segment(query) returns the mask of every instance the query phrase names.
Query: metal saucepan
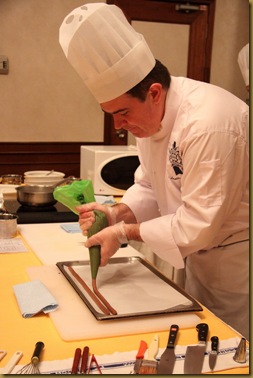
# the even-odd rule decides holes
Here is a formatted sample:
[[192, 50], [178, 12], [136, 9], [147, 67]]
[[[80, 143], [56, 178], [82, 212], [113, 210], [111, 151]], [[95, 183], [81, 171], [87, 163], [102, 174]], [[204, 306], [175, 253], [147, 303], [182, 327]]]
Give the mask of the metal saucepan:
[[50, 185], [22, 185], [16, 188], [17, 194], [17, 199], [20, 204], [26, 206], [52, 206], [57, 202], [54, 198], [53, 193], [55, 188], [64, 184], [68, 184], [74, 181], [80, 180], [76, 179], [73, 175], [61, 181], [54, 185], [48, 186]]

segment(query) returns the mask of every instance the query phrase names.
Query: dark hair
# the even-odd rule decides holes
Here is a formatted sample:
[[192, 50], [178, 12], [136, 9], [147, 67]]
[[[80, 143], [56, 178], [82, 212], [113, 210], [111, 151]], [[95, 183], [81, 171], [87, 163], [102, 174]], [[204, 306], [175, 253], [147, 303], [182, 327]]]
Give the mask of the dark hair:
[[126, 93], [133, 97], [137, 98], [141, 101], [145, 101], [147, 93], [150, 87], [153, 83], [160, 83], [164, 89], [168, 89], [170, 85], [171, 79], [170, 74], [167, 68], [158, 60], [156, 60], [156, 63], [154, 67], [150, 72], [142, 81], [132, 88], [127, 92]]

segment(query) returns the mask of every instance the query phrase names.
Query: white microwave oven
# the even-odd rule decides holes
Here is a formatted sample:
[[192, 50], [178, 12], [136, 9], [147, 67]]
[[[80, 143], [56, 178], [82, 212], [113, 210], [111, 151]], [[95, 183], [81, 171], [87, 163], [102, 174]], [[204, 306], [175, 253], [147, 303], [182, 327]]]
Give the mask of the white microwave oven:
[[97, 195], [115, 195], [122, 196], [125, 192], [134, 182], [134, 174], [140, 163], [138, 158], [136, 146], [128, 146], [91, 145], [87, 146], [81, 146], [80, 163], [80, 178], [86, 180], [91, 180], [94, 188], [94, 193]]

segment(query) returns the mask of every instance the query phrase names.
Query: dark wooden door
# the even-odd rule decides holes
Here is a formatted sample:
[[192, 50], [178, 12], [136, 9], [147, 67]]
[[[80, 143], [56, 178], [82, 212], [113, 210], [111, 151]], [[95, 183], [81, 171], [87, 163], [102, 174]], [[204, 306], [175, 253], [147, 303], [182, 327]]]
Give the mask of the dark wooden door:
[[[215, 6], [215, 0], [193, 0], [188, 2], [180, 0], [176, 1], [172, 0], [107, 0], [107, 4], [114, 4], [120, 7], [128, 18], [130, 23], [135, 20], [138, 21], [146, 21], [189, 25], [189, 38], [187, 70], [187, 77], [198, 80], [208, 82], [210, 81], [211, 58], [214, 20]], [[104, 127], [104, 138], [105, 144], [111, 144], [122, 145], [127, 144], [127, 132], [124, 130], [116, 131], [113, 126], [113, 121], [111, 116], [105, 114]]]

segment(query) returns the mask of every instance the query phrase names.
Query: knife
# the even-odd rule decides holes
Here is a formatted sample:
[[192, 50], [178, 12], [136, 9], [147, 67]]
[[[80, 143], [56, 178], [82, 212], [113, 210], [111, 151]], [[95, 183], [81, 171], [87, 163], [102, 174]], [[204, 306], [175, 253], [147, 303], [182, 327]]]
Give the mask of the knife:
[[141, 339], [140, 344], [136, 357], [136, 360], [134, 366], [133, 373], [135, 374], [139, 374], [139, 372], [143, 358], [145, 353], [148, 348], [148, 346], [146, 342], [142, 340]]
[[208, 332], [208, 325], [205, 323], [201, 323], [196, 326], [196, 328], [198, 332], [198, 345], [194, 346], [188, 346], [186, 352], [184, 367], [184, 374], [201, 374], [206, 348], [206, 343]]
[[173, 324], [172, 326], [171, 324], [170, 331], [167, 346], [165, 350], [161, 356], [160, 361], [158, 367], [157, 374], [172, 374], [174, 367], [176, 356], [174, 350], [174, 346], [179, 327], [178, 326]]
[[209, 355], [209, 366], [212, 371], [213, 371], [215, 366], [218, 354], [218, 350], [219, 340], [217, 336], [213, 336], [211, 339], [211, 351]]

